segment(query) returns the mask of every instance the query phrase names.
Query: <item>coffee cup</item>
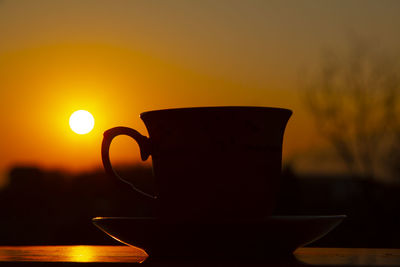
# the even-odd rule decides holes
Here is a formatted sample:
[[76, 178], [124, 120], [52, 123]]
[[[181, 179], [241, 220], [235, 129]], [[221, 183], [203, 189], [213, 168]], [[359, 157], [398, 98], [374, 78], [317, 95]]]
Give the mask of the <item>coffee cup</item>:
[[102, 159], [105, 171], [109, 176], [127, 182], [114, 171], [110, 162], [109, 151], [112, 140], [119, 135], [126, 135], [131, 137], [139, 144], [141, 160], [146, 160], [151, 156], [156, 185], [155, 196], [142, 191], [131, 184], [136, 191], [147, 197], [153, 198], [157, 205], [157, 215], [160, 219], [185, 221], [222, 220], [259, 220], [270, 216], [274, 209], [280, 181], [283, 135], [288, 120], [292, 113], [289, 109], [265, 107], [225, 106], [227, 107], [203, 107], [157, 110], [145, 112], [140, 115], [148, 131], [148, 137], [129, 127], [116, 127], [105, 131], [102, 146]]

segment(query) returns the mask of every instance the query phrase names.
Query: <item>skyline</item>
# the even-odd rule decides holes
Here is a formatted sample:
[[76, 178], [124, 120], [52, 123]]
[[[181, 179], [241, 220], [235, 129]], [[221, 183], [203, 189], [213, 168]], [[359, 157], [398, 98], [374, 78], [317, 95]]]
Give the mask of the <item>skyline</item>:
[[[327, 150], [327, 144], [316, 131], [311, 117], [301, 101], [301, 81], [309, 70], [317, 68], [323, 50], [327, 48], [340, 52], [346, 49], [348, 42], [359, 37], [365, 39], [370, 45], [397, 57], [400, 53], [399, 19], [400, 1], [333, 1], [329, 2], [311, 1], [245, 1], [204, 1], [200, 2], [172, 1], [56, 1], [4, 1], [0, 1], [0, 97], [2, 101], [0, 116], [3, 130], [0, 134], [0, 174], [12, 166], [25, 164], [77, 172], [101, 167], [100, 148], [103, 131], [114, 126], [127, 126], [148, 134], [138, 116], [143, 111], [177, 107], [234, 105], [282, 107], [293, 110], [293, 115], [288, 124], [284, 139], [283, 162], [293, 161], [301, 171], [331, 171], [337, 169], [337, 165], [328, 166], [306, 163]], [[92, 113], [96, 122], [93, 132], [83, 136], [76, 135], [69, 129], [68, 118], [77, 109], [85, 109]], [[113, 145], [111, 152], [116, 163], [134, 163], [139, 155], [135, 142], [122, 136]]]

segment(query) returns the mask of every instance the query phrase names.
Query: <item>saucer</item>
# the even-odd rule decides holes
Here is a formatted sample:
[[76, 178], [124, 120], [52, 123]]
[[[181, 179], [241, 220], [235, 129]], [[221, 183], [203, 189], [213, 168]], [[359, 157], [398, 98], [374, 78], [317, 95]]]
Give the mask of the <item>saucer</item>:
[[232, 258], [237, 259], [257, 259], [291, 255], [295, 249], [320, 239], [338, 225], [347, 216], [343, 215], [334, 215], [330, 216], [273, 216], [261, 221], [229, 221], [175, 222], [162, 221], [155, 218], [123, 217], [98, 217], [91, 219], [95, 225], [110, 236], [123, 243], [144, 249], [151, 258], [162, 258], [183, 259], [187, 258], [216, 259]]

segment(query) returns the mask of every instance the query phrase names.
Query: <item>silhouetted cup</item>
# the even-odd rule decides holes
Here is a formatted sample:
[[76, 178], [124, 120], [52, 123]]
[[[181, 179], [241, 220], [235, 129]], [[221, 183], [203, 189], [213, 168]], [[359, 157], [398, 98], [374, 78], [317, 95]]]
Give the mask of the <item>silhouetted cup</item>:
[[168, 109], [144, 112], [140, 115], [147, 128], [149, 137], [144, 136], [135, 130], [127, 127], [116, 127], [105, 131], [102, 146], [102, 159], [106, 173], [115, 178], [121, 179], [111, 166], [109, 152], [111, 142], [117, 135], [127, 135], [135, 139], [139, 146], [142, 160], [151, 156], [156, 185], [157, 196], [151, 196], [132, 185], [133, 188], [142, 194], [152, 198], [157, 202], [159, 219], [186, 221], [219, 220], [258, 220], [266, 218], [273, 212], [278, 191], [281, 169], [283, 135], [288, 120], [293, 112], [287, 109], [263, 107], [239, 107], [207, 107]]

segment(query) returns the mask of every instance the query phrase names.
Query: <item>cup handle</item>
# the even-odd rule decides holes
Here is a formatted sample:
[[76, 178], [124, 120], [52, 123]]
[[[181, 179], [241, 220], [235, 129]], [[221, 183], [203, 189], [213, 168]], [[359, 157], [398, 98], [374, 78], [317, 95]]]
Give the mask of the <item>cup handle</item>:
[[112, 167], [110, 160], [109, 153], [109, 149], [112, 141], [116, 136], [121, 135], [125, 135], [129, 136], [135, 140], [138, 144], [140, 149], [141, 158], [144, 162], [149, 157], [151, 153], [150, 148], [150, 143], [149, 138], [140, 134], [139, 132], [133, 129], [126, 127], [114, 127], [104, 132], [103, 137], [101, 152], [102, 156], [102, 161], [106, 174], [112, 177], [116, 178], [129, 185], [136, 191], [141, 194], [153, 199], [158, 198], [139, 189], [131, 183], [118, 175]]

